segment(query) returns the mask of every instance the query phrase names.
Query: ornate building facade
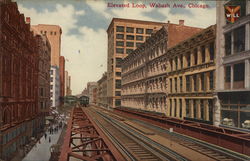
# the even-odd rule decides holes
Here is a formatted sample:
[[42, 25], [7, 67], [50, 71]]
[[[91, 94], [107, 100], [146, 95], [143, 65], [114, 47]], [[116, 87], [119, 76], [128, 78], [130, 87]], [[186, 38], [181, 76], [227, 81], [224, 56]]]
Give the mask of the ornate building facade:
[[167, 93], [167, 107], [169, 107], [166, 112], [167, 116], [176, 117], [176, 118], [193, 120], [213, 124], [213, 115], [215, 112], [214, 105], [216, 104], [214, 99], [216, 95], [214, 92], [215, 86], [215, 46], [216, 26], [212, 26], [207, 28], [175, 46], [171, 48], [166, 52], [167, 67], [167, 80], [168, 84]]
[[38, 82], [39, 62], [37, 38], [33, 34], [30, 28], [30, 24], [25, 22], [24, 15], [19, 13], [17, 3], [9, 0], [0, 0], [0, 27], [0, 39], [1, 43], [0, 50], [0, 158], [6, 160], [10, 160], [16, 153], [19, 149], [29, 142], [31, 137], [36, 137], [42, 125], [40, 118], [41, 113], [38, 107]]
[[[215, 25], [203, 30], [195, 28], [190, 32], [191, 28], [182, 29], [177, 32], [173, 32], [174, 24], [170, 24], [165, 26], [150, 37], [141, 47], [137, 48], [134, 52], [124, 59], [122, 66], [122, 107], [127, 107], [163, 113], [169, 116], [184, 119], [190, 119], [202, 121], [212, 121], [212, 117], [209, 113], [214, 103], [213, 99], [214, 95], [214, 75], [215, 65], [214, 61], [215, 57]], [[177, 39], [179, 35], [182, 35], [182, 39]], [[183, 25], [181, 22], [178, 27]], [[189, 33], [185, 35], [184, 33]]]

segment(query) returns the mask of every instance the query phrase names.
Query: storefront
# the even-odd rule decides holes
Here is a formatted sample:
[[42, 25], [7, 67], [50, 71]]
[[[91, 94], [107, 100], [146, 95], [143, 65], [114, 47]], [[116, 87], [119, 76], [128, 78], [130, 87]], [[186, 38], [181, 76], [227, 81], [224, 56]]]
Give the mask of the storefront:
[[220, 93], [219, 95], [221, 106], [221, 125], [227, 126], [231, 126], [233, 127], [246, 129], [250, 130], [250, 92], [246, 91], [248, 92], [230, 92]]

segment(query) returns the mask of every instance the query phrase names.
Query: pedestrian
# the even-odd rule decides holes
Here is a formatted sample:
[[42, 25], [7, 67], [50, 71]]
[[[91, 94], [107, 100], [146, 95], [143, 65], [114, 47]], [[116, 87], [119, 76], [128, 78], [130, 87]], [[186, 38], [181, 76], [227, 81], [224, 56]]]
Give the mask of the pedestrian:
[[45, 131], [44, 137], [45, 135], [45, 141], [47, 136], [46, 132]]
[[51, 141], [51, 139], [49, 135], [49, 144]]

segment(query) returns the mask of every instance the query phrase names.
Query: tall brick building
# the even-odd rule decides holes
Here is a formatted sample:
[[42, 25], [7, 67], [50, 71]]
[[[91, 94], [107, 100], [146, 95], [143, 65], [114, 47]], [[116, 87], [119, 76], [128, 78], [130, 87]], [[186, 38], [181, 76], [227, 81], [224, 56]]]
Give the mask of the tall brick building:
[[24, 15], [19, 13], [17, 3], [9, 0], [0, 0], [0, 27], [0, 39], [1, 43], [0, 48], [0, 144], [0, 158], [6, 160], [10, 160], [19, 149], [29, 142], [31, 137], [36, 137], [38, 132], [42, 129], [43, 124], [40, 119], [41, 113], [38, 107], [38, 91], [39, 87], [38, 83], [39, 63], [38, 48], [37, 39], [31, 31], [30, 24], [25, 22]]
[[108, 106], [113, 108], [121, 106], [121, 63], [122, 59], [126, 57], [129, 54], [135, 49], [140, 46], [150, 37], [151, 33], [156, 31], [160, 29], [165, 23], [146, 21], [127, 19], [113, 18], [107, 30], [108, 38], [108, 54], [107, 59], [108, 57], [107, 72], [107, 88]]

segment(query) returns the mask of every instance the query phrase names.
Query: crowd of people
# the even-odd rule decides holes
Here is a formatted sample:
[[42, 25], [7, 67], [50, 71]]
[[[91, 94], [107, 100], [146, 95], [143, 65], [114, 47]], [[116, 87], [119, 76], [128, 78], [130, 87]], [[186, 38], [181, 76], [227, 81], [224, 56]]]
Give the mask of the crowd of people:
[[[48, 130], [48, 134], [47, 133], [46, 131], [44, 134], [45, 141], [47, 139], [47, 135], [51, 135], [56, 134], [57, 134], [59, 130], [63, 128], [63, 123], [61, 120], [58, 124], [58, 122], [49, 124]], [[48, 137], [49, 144], [51, 141], [51, 137], [49, 136]]]

